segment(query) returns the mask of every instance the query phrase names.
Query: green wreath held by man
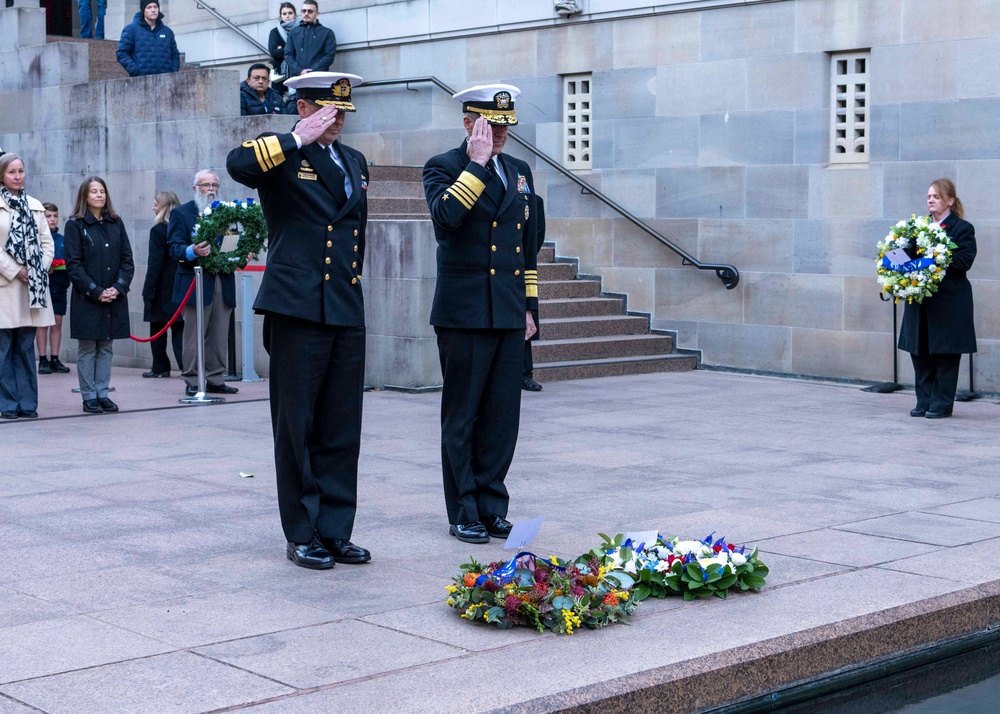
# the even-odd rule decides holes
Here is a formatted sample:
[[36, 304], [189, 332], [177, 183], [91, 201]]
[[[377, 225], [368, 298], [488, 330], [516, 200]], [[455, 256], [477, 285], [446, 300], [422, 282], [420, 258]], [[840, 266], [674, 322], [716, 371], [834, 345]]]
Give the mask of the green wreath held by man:
[[[245, 267], [247, 263], [266, 249], [267, 228], [262, 209], [252, 198], [248, 198], [245, 203], [238, 200], [227, 202], [215, 201], [201, 213], [192, 233], [194, 245], [205, 241], [210, 248], [210, 254], [199, 259], [199, 265], [209, 274], [230, 274]], [[238, 223], [242, 228], [235, 250], [231, 251], [221, 251], [219, 237], [230, 232], [230, 227]]]

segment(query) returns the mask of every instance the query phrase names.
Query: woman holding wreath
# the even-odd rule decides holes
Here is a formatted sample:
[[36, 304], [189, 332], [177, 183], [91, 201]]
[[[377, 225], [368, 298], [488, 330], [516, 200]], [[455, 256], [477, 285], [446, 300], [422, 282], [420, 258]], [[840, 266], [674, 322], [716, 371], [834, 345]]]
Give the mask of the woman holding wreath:
[[54, 245], [41, 202], [24, 192], [25, 173], [23, 161], [15, 153], [0, 154], [0, 415], [3, 419], [36, 418], [38, 397], [34, 342], [37, 328], [54, 324], [54, 319], [47, 272], [54, 257]]
[[129, 314], [126, 296], [134, 274], [132, 251], [124, 224], [115, 211], [104, 180], [92, 175], [80, 185], [73, 213], [65, 228], [65, 250], [67, 269], [73, 288], [71, 303], [71, 337], [78, 340], [77, 370], [84, 411], [90, 413], [118, 412], [118, 407], [108, 396], [114, 339], [127, 339], [130, 335]]
[[972, 224], [964, 220], [964, 210], [951, 180], [943, 178], [932, 182], [928, 190], [927, 205], [932, 221], [940, 224], [957, 247], [952, 252], [952, 261], [935, 294], [919, 303], [906, 303], [898, 344], [898, 348], [911, 354], [915, 377], [916, 407], [909, 412], [912, 417], [941, 418], [951, 417], [957, 387], [961, 354], [977, 352], [973, 315], [973, 292], [966, 273], [972, 267], [977, 251], [974, 228]]

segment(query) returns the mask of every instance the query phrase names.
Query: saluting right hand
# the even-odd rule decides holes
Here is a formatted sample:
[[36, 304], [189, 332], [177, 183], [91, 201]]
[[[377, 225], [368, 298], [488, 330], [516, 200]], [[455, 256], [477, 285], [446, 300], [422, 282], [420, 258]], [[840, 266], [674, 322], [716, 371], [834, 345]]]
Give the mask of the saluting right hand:
[[299, 120], [294, 130], [301, 140], [303, 146], [311, 144], [318, 140], [329, 127], [331, 123], [338, 114], [338, 111], [332, 104], [324, 107], [307, 117]]
[[484, 167], [492, 157], [493, 149], [493, 134], [492, 129], [485, 117], [480, 116], [474, 123], [471, 134], [468, 139], [467, 148], [467, 153], [470, 159]]

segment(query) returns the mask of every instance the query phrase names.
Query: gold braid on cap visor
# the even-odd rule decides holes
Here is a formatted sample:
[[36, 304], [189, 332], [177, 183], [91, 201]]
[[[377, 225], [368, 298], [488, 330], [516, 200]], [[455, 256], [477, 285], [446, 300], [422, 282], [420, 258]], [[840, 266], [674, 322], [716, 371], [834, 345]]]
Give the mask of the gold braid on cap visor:
[[492, 124], [513, 126], [518, 124], [515, 112], [503, 110], [485, 109], [470, 106], [466, 106], [465, 111], [479, 114], [483, 116]]

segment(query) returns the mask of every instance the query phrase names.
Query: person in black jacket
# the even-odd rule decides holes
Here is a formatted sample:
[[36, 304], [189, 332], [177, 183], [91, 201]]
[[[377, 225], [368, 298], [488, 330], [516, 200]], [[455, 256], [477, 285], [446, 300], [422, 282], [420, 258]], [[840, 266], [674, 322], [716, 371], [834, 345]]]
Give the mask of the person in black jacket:
[[274, 69], [285, 79], [288, 75], [283, 68], [288, 34], [296, 25], [296, 11], [294, 5], [289, 2], [282, 2], [279, 8], [279, 24], [270, 31], [268, 42], [268, 50], [272, 60]]
[[912, 417], [942, 418], [951, 417], [957, 388], [961, 355], [977, 352], [974, 324], [974, 309], [972, 287], [966, 273], [972, 267], [977, 251], [974, 226], [964, 219], [964, 210], [951, 180], [943, 178], [933, 182], [928, 190], [927, 203], [931, 219], [940, 224], [957, 247], [952, 252], [952, 262], [939, 286], [938, 292], [919, 303], [906, 304], [898, 342], [899, 349], [910, 353], [915, 375], [916, 407], [909, 412]]
[[179, 54], [173, 31], [165, 25], [156, 0], [140, 0], [140, 11], [135, 14], [133, 22], [123, 28], [116, 53], [117, 60], [131, 77], [175, 72], [179, 71], [180, 63]]
[[364, 154], [337, 141], [347, 112], [354, 112], [350, 88], [362, 81], [357, 75], [317, 72], [288, 80], [297, 93], [300, 120], [291, 133], [266, 133], [230, 151], [226, 168], [234, 180], [257, 190], [268, 226], [267, 265], [253, 309], [264, 315], [263, 340], [270, 357], [270, 400], [279, 508], [288, 559], [305, 568], [328, 569], [336, 563], [362, 563], [370, 560], [370, 552], [350, 542], [355, 520], [365, 361], [365, 315], [361, 283], [367, 220], [368, 169]]
[[[533, 317], [538, 331], [528, 340], [524, 344], [524, 355], [522, 379], [522, 390], [536, 392], [543, 390], [543, 386], [533, 379], [534, 366], [531, 343], [538, 340], [540, 336], [540, 330], [538, 310], [534, 310]], [[543, 199], [539, 196], [533, 195], [536, 220], [534, 221], [536, 236], [536, 253], [541, 250], [545, 240], [545, 227], [544, 204]]]
[[270, 73], [266, 65], [262, 63], [255, 63], [248, 70], [247, 79], [240, 83], [241, 116], [248, 116], [274, 114], [282, 114], [284, 109], [284, 102], [279, 93], [268, 87]]
[[65, 228], [65, 245], [66, 267], [73, 287], [70, 310], [71, 320], [71, 337], [78, 340], [77, 370], [84, 411], [90, 413], [118, 412], [118, 406], [108, 397], [113, 351], [113, 340], [130, 338], [129, 313], [126, 296], [134, 274], [133, 254], [124, 224], [115, 211], [104, 180], [96, 175], [84, 180], [79, 189], [73, 213]]
[[[173, 301], [173, 289], [178, 263], [170, 257], [167, 235], [167, 227], [170, 214], [179, 204], [179, 198], [172, 192], [161, 192], [156, 194], [153, 205], [155, 223], [149, 233], [148, 259], [147, 270], [142, 292], [144, 304], [144, 320], [150, 324], [150, 337], [164, 329], [177, 310], [179, 304]], [[153, 363], [151, 370], [142, 374], [144, 378], [170, 378], [170, 362], [167, 351], [167, 336], [165, 334], [150, 343]], [[184, 321], [179, 317], [170, 328], [173, 352], [180, 371], [183, 367], [182, 354]]]
[[515, 451], [519, 424], [524, 343], [536, 332], [532, 311], [537, 309], [537, 248], [531, 197], [535, 194], [531, 171], [525, 162], [501, 153], [506, 140], [508, 126], [517, 124], [514, 102], [521, 92], [511, 85], [483, 85], [454, 95], [462, 102], [467, 139], [459, 147], [430, 159], [423, 168], [423, 183], [437, 242], [437, 280], [430, 321], [436, 331], [443, 381], [441, 409], [442, 469], [450, 534], [465, 542], [480, 543], [509, 535], [512, 525], [506, 520], [509, 498], [504, 481]]
[[302, 9], [303, 20], [289, 34], [285, 50], [285, 56], [289, 73], [293, 77], [316, 71], [328, 71], [334, 60], [336, 53], [336, 40], [334, 32], [318, 21], [319, 12], [317, 0], [305, 0]]

